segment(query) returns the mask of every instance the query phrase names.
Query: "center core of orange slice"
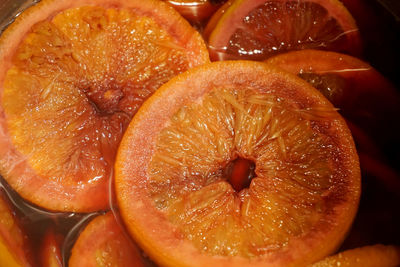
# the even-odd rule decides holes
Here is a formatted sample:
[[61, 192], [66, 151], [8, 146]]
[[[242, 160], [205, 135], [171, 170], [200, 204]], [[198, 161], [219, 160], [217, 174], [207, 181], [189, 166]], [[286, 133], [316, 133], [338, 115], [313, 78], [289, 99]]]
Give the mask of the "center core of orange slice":
[[238, 158], [229, 163], [225, 168], [225, 172], [227, 176], [229, 182], [235, 190], [236, 192], [240, 192], [241, 190], [249, 187], [252, 179], [256, 176], [255, 171], [255, 162], [252, 160], [239, 157]]
[[[93, 87], [90, 87], [82, 89], [95, 111], [100, 115], [111, 115], [117, 112], [122, 112], [123, 108], [119, 105], [121, 100], [125, 95], [123, 91], [123, 85], [118, 84], [115, 82], [108, 82], [104, 85], [101, 85]], [[127, 114], [128, 118], [130, 116]]]

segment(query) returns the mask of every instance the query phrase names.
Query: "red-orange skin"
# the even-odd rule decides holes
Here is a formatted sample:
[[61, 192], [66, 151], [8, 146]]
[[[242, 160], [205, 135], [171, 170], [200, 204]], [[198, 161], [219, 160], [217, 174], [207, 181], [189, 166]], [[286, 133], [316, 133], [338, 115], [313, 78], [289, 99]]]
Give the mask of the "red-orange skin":
[[40, 251], [40, 263], [42, 267], [62, 267], [63, 263], [61, 251], [61, 247], [63, 239], [64, 238], [60, 235], [55, 233], [55, 231], [53, 228], [49, 228], [46, 233], [42, 242], [42, 243]]
[[211, 33], [214, 29], [216, 25], [221, 17], [232, 4], [235, 1], [233, 0], [228, 0], [225, 4], [220, 7], [212, 16], [208, 22], [203, 32], [203, 36], [207, 41]]
[[124, 267], [128, 266], [145, 267], [142, 258], [138, 249], [128, 238], [121, 227], [117, 222], [112, 212], [109, 212], [104, 215], [101, 215], [92, 220], [81, 233], [78, 238], [72, 249], [68, 265], [71, 267], [79, 267], [83, 266], [88, 267], [96, 267], [99, 265], [98, 260], [98, 256], [104, 253], [110, 253], [104, 250], [109, 241], [118, 243], [118, 247], [111, 247], [119, 249], [117, 251], [113, 251], [111, 257], [106, 257], [106, 266]]
[[213, 13], [222, 5], [218, 4], [214, 4], [209, 1], [203, 1], [195, 0], [191, 1], [169, 0], [163, 0], [172, 6], [185, 18], [192, 24], [197, 25], [202, 23], [213, 15]]
[[115, 167], [115, 188], [121, 215], [130, 233], [152, 259], [162, 266], [225, 266], [229, 267], [258, 266], [301, 266], [315, 261], [335, 251], [345, 236], [357, 211], [360, 194], [360, 171], [358, 158], [350, 132], [343, 119], [335, 120], [333, 128], [337, 129], [335, 134], [340, 140], [339, 144], [344, 151], [342, 164], [347, 173], [346, 182], [346, 188], [336, 193], [347, 196], [345, 203], [338, 203], [333, 212], [325, 217], [326, 222], [335, 222], [335, 226], [316, 226], [315, 230], [300, 238], [293, 238], [287, 248], [272, 255], [267, 255], [251, 259], [244, 258], [239, 256], [234, 257], [212, 256], [202, 253], [194, 247], [189, 240], [185, 239], [178, 229], [166, 219], [164, 214], [157, 209], [146, 191], [149, 163], [155, 148], [155, 141], [158, 133], [162, 130], [169, 119], [179, 108], [188, 103], [195, 102], [212, 89], [229, 85], [243, 86], [251, 86], [261, 91], [265, 90], [279, 98], [292, 99], [295, 105], [303, 107], [315, 104], [331, 106], [329, 102], [316, 90], [307, 83], [289, 73], [283, 72], [266, 64], [248, 61], [225, 61], [204, 65], [186, 72], [172, 79], [164, 85], [147, 101], [143, 105], [130, 124], [121, 142], [118, 152]]
[[[200, 36], [173, 8], [158, 0], [149, 0], [145, 1], [139, 0], [83, 0], [65, 1], [43, 0], [32, 8], [27, 10], [20, 15], [1, 36], [0, 41], [0, 104], [2, 101], [4, 88], [3, 87], [6, 72], [12, 65], [13, 57], [20, 43], [30, 31], [31, 26], [40, 21], [51, 18], [56, 14], [70, 8], [92, 5], [110, 8], [121, 7], [134, 10], [139, 15], [150, 16], [182, 46], [187, 49], [189, 67], [193, 67], [209, 61], [207, 50]], [[16, 150], [9, 135], [7, 125], [7, 117], [0, 105], [0, 172], [11, 186], [24, 198], [35, 204], [50, 210], [58, 211], [89, 212], [108, 208], [108, 176], [101, 179], [80, 184], [64, 184], [60, 181], [50, 180], [37, 174], [27, 161], [25, 156]]]

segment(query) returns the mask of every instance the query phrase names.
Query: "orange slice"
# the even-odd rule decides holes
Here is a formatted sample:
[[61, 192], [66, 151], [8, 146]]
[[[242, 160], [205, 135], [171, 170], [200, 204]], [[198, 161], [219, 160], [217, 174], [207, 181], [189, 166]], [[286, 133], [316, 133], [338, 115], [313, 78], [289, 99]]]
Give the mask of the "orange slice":
[[[367, 113], [370, 114], [365, 116], [372, 117], [387, 105], [396, 106], [399, 102], [399, 95], [394, 86], [369, 64], [357, 58], [344, 54], [333, 52], [314, 50], [300, 50], [282, 54], [269, 58], [266, 62], [274, 65], [299, 76], [309, 82], [323, 93], [335, 106], [340, 108], [344, 112], [350, 112], [363, 114]], [[374, 109], [369, 111], [367, 106]]]
[[393, 267], [400, 266], [400, 247], [379, 245], [375, 245], [373, 246], [368, 246], [345, 251], [333, 256], [328, 257], [325, 259], [312, 265], [312, 267], [331, 267], [335, 266], [348, 267]]
[[87, 212], [106, 208], [108, 204], [107, 187], [117, 147], [126, 126], [141, 104], [146, 99], [161, 85], [180, 72], [209, 61], [206, 47], [200, 35], [171, 7], [159, 1], [123, 0], [88, 0], [66, 1], [44, 0], [23, 13], [4, 33], [0, 40], [0, 140], [0, 172], [15, 190], [26, 199], [38, 205], [51, 210]]
[[109, 213], [97, 217], [87, 225], [72, 248], [71, 255], [69, 262], [69, 267], [82, 266], [88, 267], [105, 266], [132, 266], [139, 267], [144, 266], [139, 251], [128, 238], [120, 227], [112, 213], [108, 212]]
[[212, 18], [205, 30], [208, 40], [211, 60], [243, 59], [262, 60], [275, 54], [291, 50], [296, 50], [308, 48], [339, 51], [359, 55], [361, 51], [361, 43], [358, 29], [351, 15], [339, 0], [238, 0], [223, 6], [224, 11], [216, 13], [217, 18]]
[[149, 256], [162, 266], [296, 266], [314, 262], [333, 252], [344, 238], [356, 213], [360, 191], [360, 172], [358, 160], [351, 135], [344, 121], [325, 97], [307, 83], [292, 74], [277, 70], [263, 63], [247, 61], [210, 63], [188, 71], [170, 80], [145, 102], [128, 127], [118, 150], [115, 168], [115, 190], [122, 218], [131, 234]]
[[20, 225], [20, 224], [14, 212], [6, 201], [4, 194], [1, 190], [0, 193], [0, 265], [10, 267], [26, 267], [33, 266], [32, 256], [31, 251], [30, 245], [27, 237]]

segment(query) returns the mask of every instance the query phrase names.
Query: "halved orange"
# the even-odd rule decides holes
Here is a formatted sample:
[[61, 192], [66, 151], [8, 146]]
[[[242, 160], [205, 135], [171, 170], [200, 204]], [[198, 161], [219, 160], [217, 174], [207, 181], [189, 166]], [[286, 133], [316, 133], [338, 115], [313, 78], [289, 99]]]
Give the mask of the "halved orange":
[[388, 245], [374, 245], [372, 246], [367, 246], [359, 248], [348, 250], [329, 257], [316, 263], [311, 266], [313, 267], [332, 267], [336, 266], [345, 267], [396, 267], [400, 266], [400, 247]]
[[237, 0], [223, 6], [224, 11], [216, 13], [211, 19], [205, 30], [209, 46], [211, 60], [243, 59], [262, 60], [275, 54], [291, 50], [296, 50], [309, 48], [339, 51], [357, 55], [361, 54], [361, 42], [358, 29], [351, 15], [339, 0]]
[[10, 267], [25, 267], [34, 266], [33, 263], [32, 250], [30, 244], [26, 235], [20, 224], [20, 222], [11, 208], [5, 197], [4, 192], [0, 190], [0, 265]]
[[108, 212], [93, 219], [80, 234], [72, 249], [68, 266], [73, 267], [86, 266], [84, 267], [109, 266], [121, 267], [130, 266], [140, 267], [144, 265], [140, 253], [137, 247], [130, 241], [128, 236], [123, 231], [117, 222], [112, 212]]
[[0, 38], [0, 172], [11, 186], [26, 199], [42, 207], [52, 210], [85, 212], [107, 208], [108, 203], [107, 184], [112, 171], [116, 149], [126, 126], [141, 104], [146, 99], [162, 84], [180, 72], [209, 61], [206, 47], [200, 35], [171, 7], [160, 1], [154, 0], [143, 1], [139, 0], [86, 0], [66, 1], [44, 0], [22, 13]]
[[399, 148], [400, 144], [397, 133], [400, 131], [400, 127], [397, 119], [400, 114], [400, 94], [392, 84], [382, 75], [370, 65], [357, 58], [339, 53], [314, 50], [304, 50], [300, 51], [294, 51], [278, 55], [267, 60], [267, 63], [274, 65], [299, 76], [310, 83], [324, 94], [334, 105], [345, 118], [360, 128], [369, 135], [380, 145], [386, 150], [392, 153], [399, 153], [393, 147]]
[[118, 150], [115, 168], [115, 188], [121, 216], [131, 234], [151, 258], [163, 266], [298, 266], [314, 262], [333, 252], [344, 238], [356, 213], [360, 192], [360, 172], [358, 158], [351, 135], [343, 119], [323, 95], [307, 83], [294, 75], [269, 66], [264, 63], [248, 61], [224, 61], [204, 65], [186, 72], [170, 80], [145, 102], [129, 125]]

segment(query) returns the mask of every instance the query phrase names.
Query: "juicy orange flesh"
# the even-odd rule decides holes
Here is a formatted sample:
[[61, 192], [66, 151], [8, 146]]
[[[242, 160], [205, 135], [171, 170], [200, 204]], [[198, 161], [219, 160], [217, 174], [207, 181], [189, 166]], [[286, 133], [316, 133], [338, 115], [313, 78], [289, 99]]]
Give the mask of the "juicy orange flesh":
[[269, 1], [250, 12], [243, 20], [241, 25], [234, 33], [231, 37], [225, 52], [238, 58], [243, 58], [257, 60], [262, 60], [274, 54], [288, 51], [308, 48], [321, 49], [338, 49], [346, 38], [341, 27], [335, 19], [330, 16], [325, 8], [315, 3], [302, 1], [294, 1], [280, 2]]
[[344, 78], [336, 74], [332, 73], [320, 74], [305, 72], [297, 74], [299, 77], [305, 80], [312, 85], [312, 86], [320, 91], [326, 97], [336, 106], [340, 105], [343, 99], [345, 94], [346, 82]]
[[16, 148], [25, 155], [34, 169], [41, 175], [51, 180], [61, 180], [65, 183], [92, 182], [109, 175], [109, 170], [113, 163], [117, 146], [128, 123], [142, 103], [146, 99], [161, 85], [177, 74], [188, 68], [188, 60], [182, 48], [151, 18], [137, 15], [131, 11], [123, 9], [106, 9], [99, 7], [81, 7], [64, 11], [50, 20], [40, 22], [32, 27], [32, 30], [20, 45], [5, 79], [3, 105], [8, 121], [9, 130]]
[[[213, 255], [238, 255], [250, 258], [279, 250], [286, 246], [291, 238], [302, 236], [313, 230], [324, 215], [329, 212], [335, 183], [339, 188], [344, 179], [339, 178], [343, 172], [339, 163], [340, 153], [333, 139], [315, 122], [321, 120], [329, 122], [337, 116], [332, 107], [317, 106], [306, 109], [297, 108], [288, 101], [250, 89], [236, 88], [216, 88], [206, 95], [201, 102], [184, 106], [173, 117], [157, 138], [156, 147], [148, 169], [149, 176], [148, 189], [156, 207], [200, 250]], [[252, 159], [255, 164], [255, 175], [249, 187], [237, 192], [233, 189], [226, 176], [224, 170], [237, 156], [247, 159]], [[341, 201], [340, 196], [334, 201]]]

